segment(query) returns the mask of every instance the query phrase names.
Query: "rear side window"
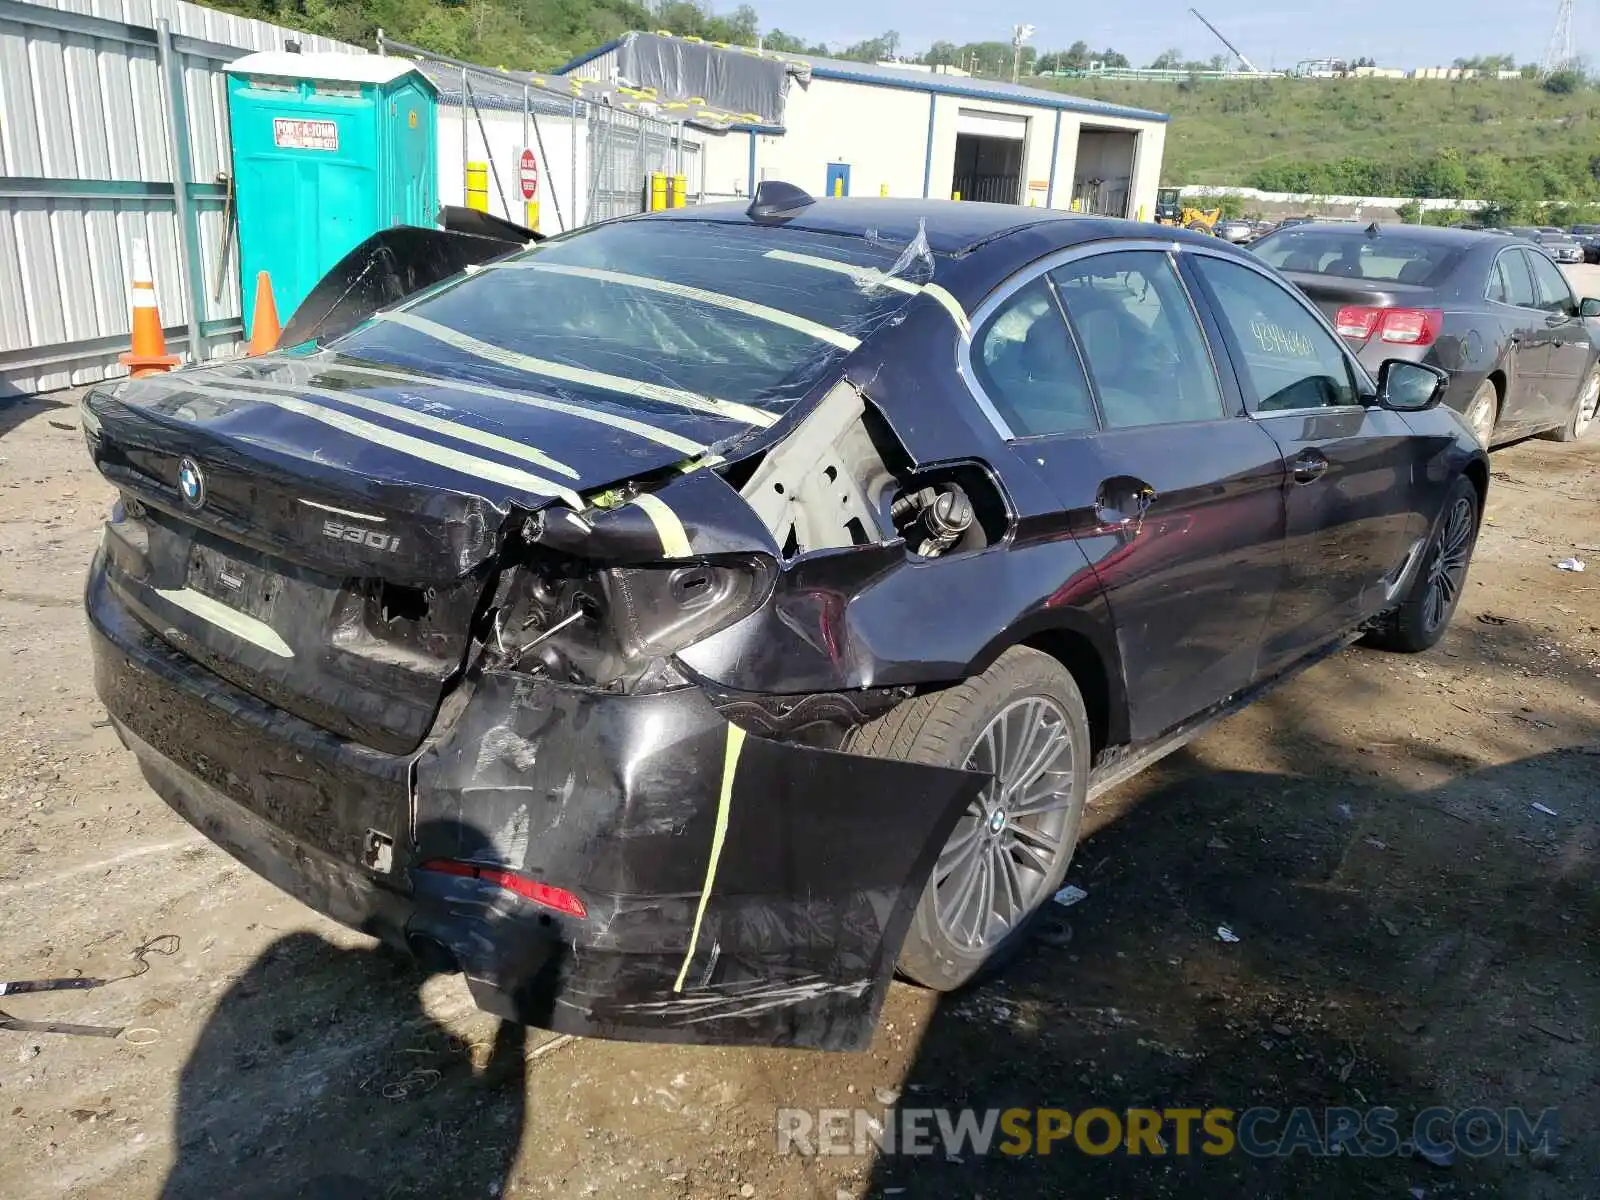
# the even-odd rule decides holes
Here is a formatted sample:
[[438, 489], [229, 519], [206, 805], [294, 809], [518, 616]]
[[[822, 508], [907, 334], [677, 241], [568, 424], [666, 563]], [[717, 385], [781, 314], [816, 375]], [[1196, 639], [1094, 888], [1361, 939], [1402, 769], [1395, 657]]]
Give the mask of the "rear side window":
[[1537, 307], [1553, 314], [1572, 315], [1576, 313], [1576, 304], [1571, 290], [1562, 272], [1549, 260], [1538, 254], [1526, 254], [1533, 274]]
[[1098, 255], [1072, 262], [1050, 272], [1090, 370], [1106, 426], [1113, 428], [1216, 419], [1223, 415], [1220, 389], [1197, 319], [1168, 255], [1157, 251], [1126, 251]]
[[1251, 249], [1265, 262], [1280, 270], [1337, 277], [1433, 286], [1442, 281], [1460, 260], [1463, 251], [1458, 247], [1406, 238], [1404, 234], [1383, 234], [1373, 237], [1358, 229], [1330, 230], [1314, 226], [1271, 234]]
[[336, 343], [340, 352], [369, 360], [456, 375], [505, 386], [555, 390], [630, 408], [671, 408], [676, 396], [727, 401], [779, 414], [837, 366], [842, 357], [892, 318], [932, 276], [933, 256], [925, 254], [898, 265], [900, 246], [788, 229], [687, 220], [648, 220], [596, 225], [461, 276], [418, 301], [380, 315]]
[[1219, 314], [1241, 356], [1252, 411], [1262, 413], [1358, 403], [1358, 396], [1352, 371], [1336, 337], [1321, 325], [1283, 286], [1250, 268], [1197, 253], [1192, 264], [1215, 295]]
[[1535, 307], [1535, 298], [1532, 280], [1526, 262], [1526, 256], [1522, 251], [1512, 250], [1501, 254], [1497, 260], [1495, 272], [1498, 282], [1491, 278], [1491, 299], [1521, 307]]
[[1098, 426], [1086, 375], [1049, 285], [1041, 276], [1018, 290], [999, 307], [975, 337], [972, 359], [973, 370], [986, 395], [1018, 437], [1090, 431]]

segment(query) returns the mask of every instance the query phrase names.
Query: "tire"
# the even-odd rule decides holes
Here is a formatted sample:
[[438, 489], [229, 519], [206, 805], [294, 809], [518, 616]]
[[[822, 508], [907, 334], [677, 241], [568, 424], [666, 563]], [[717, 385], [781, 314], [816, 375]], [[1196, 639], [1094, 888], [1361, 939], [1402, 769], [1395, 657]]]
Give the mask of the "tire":
[[[1001, 742], [995, 730], [1028, 739], [1012, 747], [1018, 760], [1033, 755], [1034, 771], [1012, 772], [1032, 810], [1020, 813], [1015, 796], [998, 795], [1002, 781], [997, 774], [955, 826], [923, 890], [897, 963], [900, 974], [928, 988], [950, 991], [1007, 961], [1025, 941], [1034, 918], [1062, 883], [1075, 849], [1087, 795], [1091, 745], [1085, 705], [1073, 677], [1052, 657], [1027, 647], [1012, 647], [981, 674], [954, 687], [909, 700], [856, 732], [847, 746], [850, 752], [950, 767], [986, 770]], [[1047, 729], [1058, 741], [1037, 747], [1033, 739]]]
[[1200, 220], [1191, 220], [1186, 227], [1188, 230], [1209, 235], [1214, 235], [1213, 227]]
[[1600, 365], [1590, 371], [1579, 390], [1572, 411], [1565, 424], [1549, 432], [1549, 439], [1561, 442], [1571, 442], [1590, 436], [1600, 425]]
[[1393, 652], [1416, 653], [1431, 649], [1443, 637], [1463, 591], [1479, 525], [1479, 498], [1472, 481], [1462, 476], [1455, 480], [1401, 603], [1383, 616], [1364, 638], [1364, 644]]
[[1494, 429], [1498, 419], [1501, 401], [1498, 388], [1492, 379], [1485, 379], [1478, 387], [1463, 414], [1464, 420], [1484, 449], [1488, 450], [1492, 441]]

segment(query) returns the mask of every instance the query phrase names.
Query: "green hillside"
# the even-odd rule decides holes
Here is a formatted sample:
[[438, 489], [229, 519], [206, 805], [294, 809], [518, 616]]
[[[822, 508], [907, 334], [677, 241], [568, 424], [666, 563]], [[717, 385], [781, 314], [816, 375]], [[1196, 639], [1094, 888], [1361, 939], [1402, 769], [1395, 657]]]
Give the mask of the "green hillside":
[[1470, 196], [1516, 204], [1535, 199], [1600, 199], [1600, 91], [1581, 83], [1567, 94], [1554, 94], [1536, 81], [1318, 80], [1199, 80], [1176, 84], [1075, 79], [1036, 80], [1082, 96], [1166, 112], [1172, 116], [1165, 156], [1164, 181], [1264, 187], [1274, 190], [1363, 191], [1372, 194]]
[[[1171, 114], [1163, 176], [1166, 183], [1253, 186], [1276, 191], [1428, 197], [1464, 197], [1492, 201], [1496, 220], [1530, 219], [1539, 203], [1600, 204], [1600, 91], [1573, 72], [1551, 81], [1276, 80], [1192, 80], [1176, 83], [1026, 77], [1037, 85]], [[666, 29], [718, 41], [753, 44], [761, 27], [757, 11], [746, 3], [719, 14], [707, 0], [666, 0], [649, 8], [638, 0], [208, 0], [213, 7], [369, 46], [378, 27], [399, 40], [486, 65], [547, 70], [630, 29]], [[938, 44], [927, 53], [928, 62], [973, 62], [1009, 75], [1009, 48], [1002, 43]], [[835, 56], [869, 60], [895, 54], [899, 35], [890, 31], [855, 45], [832, 48]], [[766, 29], [766, 45], [794, 52], [826, 51], [784, 31]], [[1034, 60], [1031, 46], [1024, 55], [1024, 72]]]

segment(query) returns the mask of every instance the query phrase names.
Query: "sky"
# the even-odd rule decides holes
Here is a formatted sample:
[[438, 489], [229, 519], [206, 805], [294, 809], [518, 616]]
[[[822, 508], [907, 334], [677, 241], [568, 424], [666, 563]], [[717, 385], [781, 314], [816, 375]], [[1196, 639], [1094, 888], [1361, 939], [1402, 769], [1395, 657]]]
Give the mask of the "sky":
[[[1415, 4], [1385, 0], [1344, 0], [1270, 8], [1256, 0], [1196, 0], [1196, 6], [1261, 69], [1286, 68], [1304, 58], [1369, 56], [1384, 66], [1412, 67], [1450, 64], [1453, 59], [1487, 53], [1514, 53], [1519, 63], [1541, 59], [1555, 22], [1557, 0], [1527, 0], [1513, 10], [1501, 0], [1460, 0]], [[1188, 11], [1188, 3], [1155, 4], [1144, 2], [1084, 5], [1075, 16], [1068, 7], [1034, 0], [1009, 0], [1010, 8], [967, 0], [751, 0], [766, 29], [780, 28], [810, 41], [844, 45], [893, 29], [901, 35], [901, 53], [918, 53], [934, 41], [1009, 41], [1012, 25], [1025, 22], [1037, 27], [1031, 43], [1042, 50], [1064, 48], [1080, 38], [1096, 49], [1115, 48], [1141, 67], [1170, 46], [1181, 49], [1185, 58], [1206, 59], [1224, 49]], [[1573, 27], [1576, 50], [1600, 66], [1600, 6], [1581, 0], [1575, 6]], [[732, 9], [736, 0], [716, 0], [715, 9]], [[1117, 7], [1128, 15], [1109, 15]]]

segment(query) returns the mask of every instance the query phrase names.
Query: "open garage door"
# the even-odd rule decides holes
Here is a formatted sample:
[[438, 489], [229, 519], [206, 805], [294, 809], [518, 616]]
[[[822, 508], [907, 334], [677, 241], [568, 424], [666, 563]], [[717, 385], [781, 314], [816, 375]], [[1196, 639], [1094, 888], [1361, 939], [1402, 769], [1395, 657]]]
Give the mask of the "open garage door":
[[1028, 127], [1028, 118], [963, 108], [958, 113], [956, 147], [951, 191], [965, 200], [1019, 204], [1021, 199], [1023, 159]]
[[1079, 211], [1122, 218], [1135, 216], [1129, 207], [1138, 134], [1128, 131], [1085, 127], [1080, 132], [1075, 162], [1073, 193], [1074, 207]]

